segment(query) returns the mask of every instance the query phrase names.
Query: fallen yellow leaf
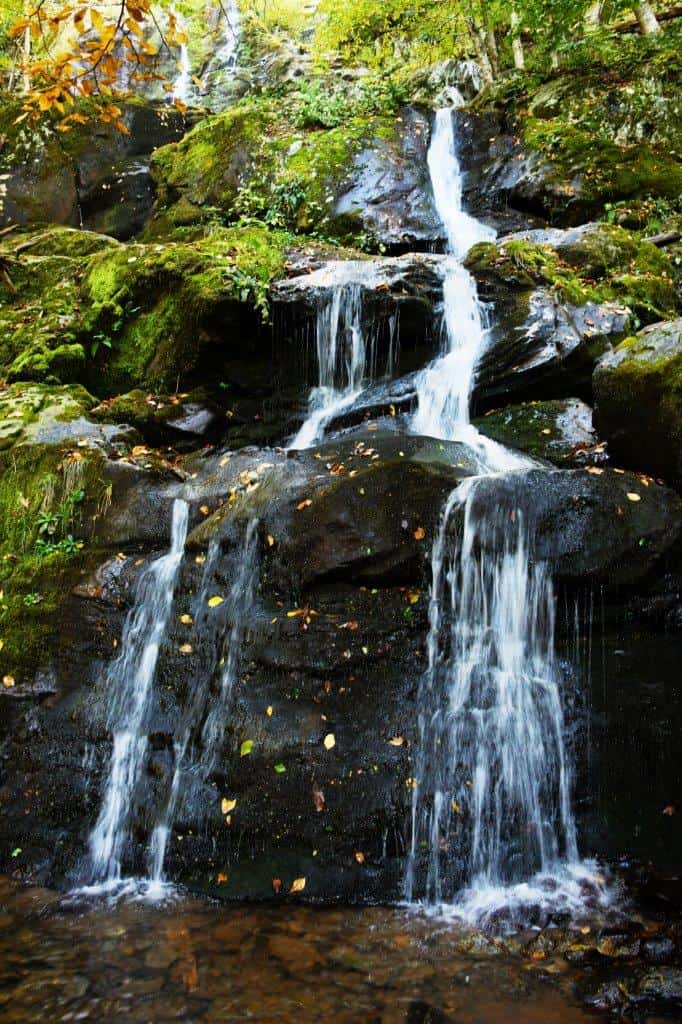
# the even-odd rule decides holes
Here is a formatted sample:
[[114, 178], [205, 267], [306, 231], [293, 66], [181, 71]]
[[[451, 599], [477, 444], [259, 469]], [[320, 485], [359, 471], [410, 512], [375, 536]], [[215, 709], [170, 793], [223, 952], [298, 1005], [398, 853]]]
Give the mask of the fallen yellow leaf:
[[327, 750], [331, 750], [335, 746], [336, 742], [334, 734], [330, 733], [325, 736], [324, 741], [324, 745]]
[[224, 599], [220, 595], [215, 595], [209, 599], [208, 604], [209, 608], [214, 608], [222, 604]]
[[418, 527], [414, 532], [414, 538], [418, 541], [424, 540], [425, 535], [425, 531], [422, 527]]
[[13, 676], [9, 675], [5, 675], [3, 678], [3, 686], [6, 688], [13, 688], [15, 685], [15, 680]]
[[192, 625], [193, 621], [192, 616], [188, 614], [184, 614], [180, 616], [180, 622], [184, 625]]
[[637, 502], [641, 501], [641, 497], [638, 493], [630, 492], [626, 494], [629, 501], [633, 502]]
[[305, 889], [306, 883], [306, 878], [302, 877], [294, 880], [290, 888], [290, 893], [297, 893], [301, 892]]
[[223, 815], [227, 815], [236, 808], [237, 800], [233, 799], [223, 798], [221, 804], [221, 810]]
[[186, 643], [181, 645], [179, 649], [180, 653], [184, 655], [191, 654], [193, 650], [192, 644]]

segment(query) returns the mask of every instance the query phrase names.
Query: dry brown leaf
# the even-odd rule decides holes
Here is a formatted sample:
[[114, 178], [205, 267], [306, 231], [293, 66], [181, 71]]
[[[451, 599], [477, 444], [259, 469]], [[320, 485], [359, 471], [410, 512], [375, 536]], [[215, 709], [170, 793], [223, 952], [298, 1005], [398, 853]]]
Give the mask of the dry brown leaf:
[[423, 527], [418, 527], [414, 532], [414, 538], [418, 541], [424, 540], [425, 535], [425, 531]]
[[311, 506], [313, 501], [310, 499], [305, 499], [299, 503], [296, 507], [296, 511], [301, 511]]
[[354, 856], [357, 863], [361, 865], [365, 863], [365, 854], [360, 851], [356, 851]]
[[325, 803], [325, 799], [323, 791], [315, 780], [312, 787], [312, 797], [315, 808], [318, 813], [321, 813], [324, 809]]
[[280, 894], [282, 887], [282, 883], [281, 879], [277, 878], [273, 878], [272, 883], [272, 887], [275, 894]]

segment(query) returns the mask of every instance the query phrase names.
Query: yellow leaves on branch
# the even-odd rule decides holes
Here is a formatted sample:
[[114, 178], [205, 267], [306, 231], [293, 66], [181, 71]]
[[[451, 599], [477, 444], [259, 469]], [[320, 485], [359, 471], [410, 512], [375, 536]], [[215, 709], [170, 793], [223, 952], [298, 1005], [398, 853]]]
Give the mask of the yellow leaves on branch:
[[66, 110], [79, 99], [91, 97], [96, 100], [90, 116], [114, 126], [121, 134], [128, 134], [128, 129], [115, 102], [117, 98], [135, 90], [140, 82], [161, 80], [156, 64], [161, 48], [179, 47], [187, 42], [187, 36], [182, 30], [174, 13], [169, 12], [162, 28], [152, 13], [152, 0], [119, 0], [114, 4], [87, 4], [67, 0], [58, 8], [41, 3], [30, 4], [22, 17], [17, 18], [8, 31], [8, 36], [16, 41], [18, 69], [24, 86], [23, 109], [16, 122], [38, 122], [43, 116], [55, 113], [62, 116], [57, 125], [60, 131], [67, 132], [83, 120], [83, 116]]

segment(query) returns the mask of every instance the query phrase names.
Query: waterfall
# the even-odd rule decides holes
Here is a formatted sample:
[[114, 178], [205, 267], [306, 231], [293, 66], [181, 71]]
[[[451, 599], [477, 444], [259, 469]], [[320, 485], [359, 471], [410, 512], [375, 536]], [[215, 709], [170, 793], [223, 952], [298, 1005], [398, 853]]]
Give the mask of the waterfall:
[[[178, 74], [173, 83], [172, 99], [177, 100], [186, 105], [191, 104], [193, 97], [193, 81], [191, 61], [187, 44], [183, 43], [180, 46], [180, 59], [178, 63]], [[172, 11], [182, 32], [186, 30], [186, 21], [178, 11]]]
[[91, 880], [96, 883], [114, 884], [121, 879], [121, 860], [127, 840], [131, 802], [143, 768], [147, 748], [146, 721], [160, 648], [165, 636], [173, 604], [175, 586], [182, 559], [188, 526], [188, 504], [177, 499], [173, 506], [171, 544], [169, 552], [146, 567], [140, 576], [133, 606], [125, 622], [120, 654], [108, 673], [109, 725], [113, 732], [113, 748], [100, 812], [89, 841]]
[[431, 556], [432, 579], [429, 609], [428, 664], [419, 685], [418, 738], [415, 751], [411, 849], [404, 882], [408, 901], [420, 896], [433, 905], [454, 900], [459, 914], [479, 923], [502, 906], [539, 896], [565, 906], [578, 899], [577, 846], [571, 803], [571, 774], [565, 747], [560, 674], [554, 647], [554, 592], [547, 566], [533, 559], [533, 527], [518, 508], [477, 501], [478, 488], [493, 474], [526, 468], [531, 462], [483, 439], [469, 421], [469, 400], [478, 360], [486, 345], [486, 315], [478, 300], [475, 282], [459, 261], [472, 243], [492, 238], [493, 233], [462, 211], [462, 177], [457, 159], [451, 111], [438, 111], [428, 159], [435, 202], [446, 230], [451, 257], [445, 265], [443, 311], [446, 351], [418, 376], [418, 408], [412, 420], [412, 430], [467, 443], [478, 453], [481, 475], [462, 482], [447, 500]]
[[241, 14], [239, 0], [230, 0], [220, 8], [225, 20], [223, 43], [216, 51], [210, 60], [203, 75], [202, 96], [207, 98], [212, 109], [220, 109], [225, 105], [227, 96], [220, 97], [220, 92], [230, 85], [238, 66], [238, 51], [241, 33]]
[[[214, 768], [219, 754], [232, 693], [239, 667], [243, 636], [251, 614], [256, 590], [258, 559], [257, 534], [258, 520], [254, 518], [248, 522], [242, 543], [235, 546], [232, 564], [225, 573], [232, 581], [227, 599], [220, 607], [220, 615], [209, 607], [209, 596], [215, 588], [214, 574], [220, 546], [216, 541], [210, 546], [194, 617], [194, 631], [197, 645], [207, 648], [212, 633], [217, 642], [199, 669], [188, 690], [188, 700], [176, 729], [173, 743], [175, 766], [167, 799], [158, 816], [152, 835], [148, 860], [149, 875], [153, 883], [162, 883], [168, 839], [178, 805], [184, 774], [194, 787], [204, 782]], [[219, 684], [215, 693], [210, 687], [216, 663], [220, 668]], [[218, 620], [211, 630], [211, 618]]]
[[317, 306], [315, 331], [318, 374], [318, 386], [311, 391], [306, 419], [289, 445], [290, 449], [306, 449], [320, 441], [329, 422], [351, 406], [361, 392], [367, 369], [367, 343], [363, 321], [363, 292], [372, 286], [373, 277], [372, 264], [349, 261], [331, 265], [312, 277], [317, 277], [321, 286]]
[[558, 871], [563, 861], [577, 861], [577, 846], [570, 799], [571, 775], [565, 749], [560, 674], [554, 649], [554, 593], [546, 565], [531, 562], [532, 531], [518, 508], [476, 504], [478, 477], [460, 484], [446, 505], [432, 553], [432, 580], [427, 668], [420, 690], [418, 763], [415, 769], [420, 791], [413, 802], [412, 847], [407, 882], [408, 898], [412, 898], [415, 885], [414, 867], [421, 836], [429, 845], [424, 891], [428, 901], [439, 903], [465, 888], [476, 893]]
[[412, 430], [417, 433], [450, 440], [465, 440], [482, 453], [486, 448], [490, 456], [503, 454], [499, 446], [488, 445], [469, 424], [469, 401], [477, 364], [487, 344], [489, 326], [487, 312], [478, 299], [475, 281], [460, 262], [474, 243], [494, 240], [495, 232], [463, 211], [463, 183], [461, 169], [457, 158], [454, 128], [451, 109], [440, 109], [436, 114], [428, 161], [435, 206], [446, 231], [448, 255], [442, 266], [443, 288], [443, 353], [420, 373], [417, 380], [418, 406], [412, 421]]

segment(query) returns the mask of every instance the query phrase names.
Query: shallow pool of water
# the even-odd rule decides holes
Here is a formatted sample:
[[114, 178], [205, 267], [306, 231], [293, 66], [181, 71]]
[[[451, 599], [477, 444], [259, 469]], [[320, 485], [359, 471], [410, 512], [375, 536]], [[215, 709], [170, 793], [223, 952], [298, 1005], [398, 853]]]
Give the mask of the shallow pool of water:
[[125, 900], [117, 904], [72, 902], [48, 890], [23, 888], [0, 878], [0, 1018], [1, 1022], [133, 1021], [148, 1022], [315, 1021], [429, 1024], [570, 1024], [595, 1018], [580, 1004], [580, 978], [563, 957], [520, 952], [528, 936], [501, 942], [397, 908], [319, 909], [291, 904], [278, 908], [222, 905], [184, 895], [159, 905]]

